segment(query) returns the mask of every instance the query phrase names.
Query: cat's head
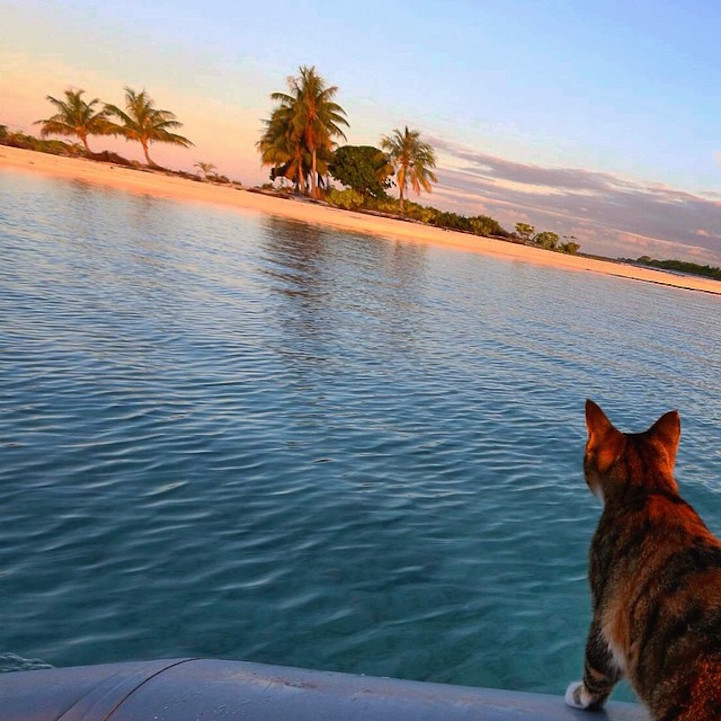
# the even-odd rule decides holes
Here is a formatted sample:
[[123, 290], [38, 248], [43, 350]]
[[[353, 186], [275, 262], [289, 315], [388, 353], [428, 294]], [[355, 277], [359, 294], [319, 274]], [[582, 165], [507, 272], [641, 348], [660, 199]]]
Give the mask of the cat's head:
[[584, 459], [584, 472], [587, 483], [592, 493], [603, 502], [632, 486], [644, 487], [648, 490], [678, 490], [672, 474], [680, 436], [680, 416], [675, 410], [662, 415], [646, 432], [635, 434], [626, 434], [616, 429], [599, 406], [590, 400], [586, 400], [586, 419], [588, 434]]

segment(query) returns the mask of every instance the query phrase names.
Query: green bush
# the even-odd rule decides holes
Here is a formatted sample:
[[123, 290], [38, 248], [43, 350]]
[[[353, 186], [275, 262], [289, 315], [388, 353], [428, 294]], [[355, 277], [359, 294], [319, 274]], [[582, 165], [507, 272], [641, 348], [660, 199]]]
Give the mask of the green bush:
[[401, 213], [399, 200], [388, 196], [374, 197], [368, 194], [364, 196], [359, 192], [349, 189], [339, 190], [331, 187], [326, 194], [326, 199], [331, 205], [350, 210], [365, 209], [389, 215], [400, 216], [421, 223], [451, 230], [470, 233], [481, 236], [488, 236], [492, 235], [507, 238], [513, 235], [502, 227], [498, 221], [488, 216], [480, 215], [469, 217], [450, 211], [442, 211], [430, 206], [424, 206], [406, 199]]
[[429, 206], [423, 206], [419, 204], [406, 201], [403, 215], [408, 218], [424, 224], [428, 224], [435, 225], [439, 212], [437, 209]]
[[558, 249], [562, 252], [574, 255], [576, 255], [581, 246], [580, 244], [574, 241], [566, 241], [560, 245]]
[[349, 210], [356, 210], [363, 207], [364, 199], [362, 195], [353, 189], [338, 190], [334, 188], [330, 188], [326, 194], [326, 200], [332, 205]]
[[471, 226], [469, 218], [458, 214], [454, 212], [443, 211], [437, 213], [433, 224], [439, 227], [452, 230], [467, 232], [471, 232]]
[[534, 244], [539, 247], [550, 250], [554, 250], [558, 247], [559, 238], [558, 234], [550, 231], [544, 231], [537, 234], [533, 239]]
[[535, 226], [525, 223], [519, 222], [515, 226], [515, 231], [518, 237], [525, 242], [531, 242], [535, 235]]
[[488, 216], [482, 215], [469, 218], [471, 232], [477, 235], [484, 236], [498, 235], [500, 236], [507, 235], [506, 231], [501, 226], [497, 220]]
[[77, 143], [70, 143], [63, 141], [52, 139], [48, 140], [39, 138], [20, 132], [8, 132], [6, 126], [0, 126], [5, 132], [0, 131], [0, 143], [13, 147], [58, 155], [74, 156], [75, 155], [85, 155], [84, 149]]
[[396, 198], [387, 197], [385, 198], [369, 200], [367, 206], [370, 208], [379, 212], [391, 215], [396, 215], [400, 213], [399, 208], [399, 202]]

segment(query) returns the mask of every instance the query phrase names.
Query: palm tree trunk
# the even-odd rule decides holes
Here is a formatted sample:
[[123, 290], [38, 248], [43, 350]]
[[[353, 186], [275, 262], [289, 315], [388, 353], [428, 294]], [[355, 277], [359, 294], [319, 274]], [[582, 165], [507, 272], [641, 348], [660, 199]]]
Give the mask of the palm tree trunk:
[[296, 160], [298, 183], [301, 194], [305, 194], [306, 191], [305, 178], [303, 171], [302, 155], [299, 149], [296, 155]]
[[397, 173], [397, 178], [399, 190], [399, 208], [402, 215], [404, 212], [404, 201], [405, 191], [407, 187], [407, 166], [402, 160]]
[[83, 134], [79, 136], [84, 146], [87, 155], [92, 155], [92, 152], [89, 147], [87, 140], [87, 134]]
[[146, 140], [141, 140], [141, 142], [144, 153], [147, 163], [149, 167], [157, 167], [155, 163], [151, 159], [149, 155], [148, 148], [148, 144]]
[[312, 159], [311, 182], [311, 194], [313, 198], [317, 198], [318, 194], [317, 189], [317, 153], [315, 148], [313, 148], [312, 153]]

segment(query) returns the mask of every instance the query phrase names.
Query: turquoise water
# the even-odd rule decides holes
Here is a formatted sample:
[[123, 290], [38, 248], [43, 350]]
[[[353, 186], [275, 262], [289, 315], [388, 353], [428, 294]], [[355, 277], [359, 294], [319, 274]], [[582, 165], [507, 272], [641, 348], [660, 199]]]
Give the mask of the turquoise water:
[[589, 609], [585, 572], [587, 546], [600, 510], [581, 479], [584, 398], [596, 398], [623, 429], [640, 430], [671, 406], [681, 409], [684, 430], [677, 471], [686, 496], [716, 531], [721, 531], [721, 345], [718, 297], [320, 229], [265, 216], [119, 193], [74, 183], [0, 172], [0, 668], [8, 670], [45, 663], [60, 666], [146, 658], [203, 655], [435, 681], [558, 693], [579, 674]]

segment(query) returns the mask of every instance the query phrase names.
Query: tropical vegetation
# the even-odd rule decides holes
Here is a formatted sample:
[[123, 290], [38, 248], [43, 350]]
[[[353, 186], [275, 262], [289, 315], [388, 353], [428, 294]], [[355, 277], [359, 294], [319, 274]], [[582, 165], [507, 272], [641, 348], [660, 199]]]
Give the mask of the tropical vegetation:
[[386, 190], [391, 187], [394, 169], [389, 157], [381, 150], [372, 146], [357, 146], [345, 145], [336, 150], [332, 161], [329, 166], [330, 175], [345, 186], [352, 189], [363, 198], [367, 196], [374, 198], [387, 198]]
[[437, 178], [432, 169], [436, 167], [436, 158], [435, 153], [431, 145], [421, 140], [419, 131], [410, 129], [406, 126], [403, 132], [396, 128], [390, 136], [382, 136], [381, 141], [381, 148], [388, 153], [391, 161], [395, 169], [400, 198], [400, 211], [404, 211], [404, 203], [409, 184], [418, 195], [422, 189], [431, 193], [431, 182], [437, 182]]
[[213, 163], [209, 163], [200, 161], [195, 163], [193, 167], [198, 168], [198, 175], [202, 174], [202, 177], [206, 180], [212, 179], [218, 176], [217, 167]]
[[341, 126], [349, 126], [344, 110], [334, 99], [338, 91], [337, 86], [329, 86], [313, 67], [300, 66], [298, 76], [287, 77], [288, 92], [273, 92], [270, 97], [277, 105], [270, 118], [264, 121], [265, 130], [257, 145], [263, 165], [272, 166], [271, 178], [284, 177], [294, 182], [301, 192], [305, 192], [308, 178], [312, 197], [318, 197], [319, 176], [326, 175], [335, 147], [335, 138], [346, 138]]
[[[45, 98], [53, 105], [57, 112], [49, 118], [38, 120], [35, 124], [41, 126], [41, 139], [19, 132], [11, 133], [3, 126], [4, 131], [0, 136], [0, 143], [54, 154], [71, 155], [83, 154], [94, 159], [128, 165], [135, 164], [116, 154], [106, 151], [94, 154], [89, 146], [88, 139], [91, 135], [121, 136], [128, 140], [140, 142], [149, 167], [158, 167], [150, 157], [149, 146], [153, 143], [168, 143], [186, 147], [194, 145], [189, 139], [173, 131], [183, 126], [171, 111], [156, 108], [152, 99], [145, 90], [138, 92], [126, 86], [124, 109], [112, 104], [102, 103], [98, 97], [88, 101], [83, 98], [85, 90], [68, 88], [61, 99], [49, 95]], [[54, 140], [45, 140], [50, 134], [78, 138], [80, 145]]]
[[307, 152], [301, 133], [296, 130], [291, 109], [282, 106], [275, 109], [270, 118], [263, 121], [266, 127], [265, 131], [256, 145], [261, 157], [261, 165], [271, 167], [270, 178], [274, 182], [277, 178], [286, 179], [292, 182], [301, 192], [305, 192], [307, 175], [310, 171], [310, 165]]
[[580, 243], [576, 242], [579, 240], [575, 236], [571, 235], [566, 235], [563, 242], [559, 245], [558, 249], [559, 251], [574, 255], [577, 254], [581, 247]]
[[564, 236], [564, 241], [560, 242], [559, 234], [551, 231], [544, 231], [537, 233], [534, 226], [523, 222], [518, 222], [515, 226], [516, 235], [524, 244], [534, 245], [541, 248], [562, 252], [574, 255], [577, 254], [581, 247], [575, 236], [571, 235]]
[[64, 93], [65, 99], [58, 99], [49, 95], [45, 97], [55, 108], [57, 112], [49, 118], [36, 121], [36, 125], [41, 125], [41, 137], [45, 138], [49, 135], [76, 137], [80, 140], [87, 154], [92, 153], [88, 144], [88, 136], [93, 135], [105, 135], [110, 134], [112, 125], [109, 121], [107, 106], [101, 106], [101, 102], [97, 97], [88, 102], [83, 99], [84, 90], [65, 89]]
[[111, 104], [105, 104], [105, 111], [107, 115], [117, 118], [121, 123], [111, 122], [107, 130], [108, 134], [120, 135], [128, 140], [140, 142], [149, 167], [159, 167], [149, 156], [149, 146], [153, 143], [166, 143], [190, 148], [194, 144], [185, 137], [173, 132], [183, 126], [172, 111], [155, 108], [153, 100], [145, 90], [138, 92], [126, 86], [125, 91], [125, 109]]
[[518, 222], [515, 226], [515, 231], [517, 235], [522, 241], [530, 243], [533, 239], [536, 233], [534, 226], [523, 222]]
[[3, 145], [40, 152], [57, 155], [72, 156], [78, 156], [87, 155], [81, 144], [76, 142], [68, 142], [55, 139], [43, 139], [18, 131], [9, 131], [6, 126], [0, 126], [0, 145]]
[[721, 280], [721, 268], [708, 265], [702, 265], [690, 262], [672, 259], [660, 260], [652, 258], [648, 256], [641, 256], [634, 261], [629, 259], [620, 259], [651, 267], [675, 271], [683, 273], [708, 277]]
[[[468, 216], [411, 202], [408, 197], [409, 190], [430, 193], [435, 182], [436, 154], [431, 144], [423, 140], [418, 130], [394, 128], [390, 135], [381, 136], [380, 147], [344, 145], [339, 147], [337, 141], [346, 137], [344, 131], [349, 125], [344, 109], [336, 101], [338, 88], [327, 83], [314, 66], [300, 66], [297, 75], [287, 77], [287, 92], [274, 92], [269, 96], [275, 105], [256, 144], [263, 165], [270, 168], [270, 179], [289, 183], [298, 191], [338, 207], [401, 216], [407, 220], [482, 236], [495, 236], [552, 250], [575, 254], [581, 247], [574, 236], [564, 236], [563, 241], [552, 231], [537, 232], [532, 224], [518, 222], [513, 233], [504, 229], [497, 220], [485, 215]], [[194, 143], [177, 132], [182, 126], [173, 112], [157, 108], [146, 90], [138, 91], [126, 86], [124, 107], [84, 99], [84, 90], [67, 89], [62, 99], [46, 96], [58, 112], [37, 122], [41, 127], [41, 139], [0, 126], [0, 144], [65, 155], [84, 155], [100, 160], [132, 166], [140, 165], [108, 151], [93, 154], [87, 142], [91, 135], [114, 135], [140, 143], [148, 167], [157, 168], [149, 153], [152, 143], [168, 143], [188, 148]], [[676, 261], [657, 261], [643, 257], [638, 262], [718, 277], [719, 269]], [[196, 174], [175, 171], [186, 177], [214, 182], [231, 183], [227, 177], [219, 174], [214, 163], [195, 162]], [[49, 134], [77, 138], [79, 143], [45, 139]], [[398, 188], [398, 198], [392, 197], [387, 192], [395, 184]], [[330, 186], [330, 177], [342, 184], [344, 190]]]
[[[407, 220], [446, 229], [482, 236], [493, 236], [513, 240], [515, 236], [503, 228], [497, 220], [486, 215], [466, 216], [454, 212], [442, 211], [431, 206], [426, 206], [406, 200], [404, 204], [403, 217]], [[329, 204], [349, 210], [358, 210], [395, 216], [400, 215], [400, 200], [387, 195], [377, 198], [362, 195], [352, 188], [337, 190], [331, 187], [325, 197]]]

